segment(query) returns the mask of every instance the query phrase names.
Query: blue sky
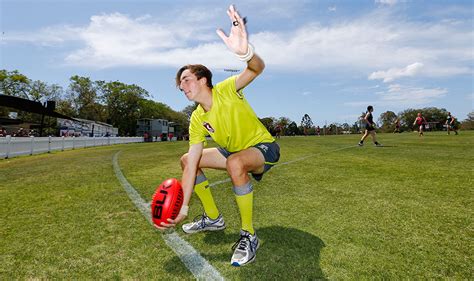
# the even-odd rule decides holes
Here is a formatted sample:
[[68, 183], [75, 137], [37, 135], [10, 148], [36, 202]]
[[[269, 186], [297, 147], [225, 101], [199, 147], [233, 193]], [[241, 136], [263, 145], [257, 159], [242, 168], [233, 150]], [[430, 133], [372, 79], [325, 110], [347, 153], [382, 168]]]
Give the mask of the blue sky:
[[1, 42], [0, 69], [18, 70], [32, 79], [67, 87], [71, 75], [89, 76], [93, 80], [119, 81], [140, 86], [150, 92], [152, 99], [167, 104], [175, 110], [181, 110], [190, 103], [174, 86], [174, 76], [179, 67], [188, 63], [203, 63], [214, 72], [214, 84], [230, 75], [224, 69], [241, 69], [245, 66], [227, 49], [215, 32], [218, 27], [229, 31], [230, 23], [225, 11], [232, 2], [242, 15], [247, 16], [249, 37], [257, 52], [266, 62], [266, 70], [244, 92], [259, 117], [287, 117], [299, 123], [304, 114], [309, 114], [317, 126], [333, 122], [353, 124], [369, 104], [374, 106], [376, 116], [389, 109], [397, 113], [405, 109], [434, 106], [446, 109], [462, 120], [473, 110], [474, 32], [474, 12], [473, 1], [356, 0], [330, 1], [218, 1], [84, 0], [80, 1], [36, 0], [0, 0]]

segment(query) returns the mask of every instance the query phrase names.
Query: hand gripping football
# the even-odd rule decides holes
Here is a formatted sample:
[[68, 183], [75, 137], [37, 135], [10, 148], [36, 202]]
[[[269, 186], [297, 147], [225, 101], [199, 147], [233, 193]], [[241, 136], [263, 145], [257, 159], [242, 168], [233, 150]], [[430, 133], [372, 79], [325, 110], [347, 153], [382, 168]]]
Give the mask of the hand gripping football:
[[168, 223], [167, 218], [175, 219], [179, 213], [182, 205], [184, 196], [182, 188], [180, 183], [176, 178], [172, 178], [166, 180], [159, 185], [156, 190], [153, 196], [151, 206], [152, 219], [155, 225], [161, 226], [161, 222]]

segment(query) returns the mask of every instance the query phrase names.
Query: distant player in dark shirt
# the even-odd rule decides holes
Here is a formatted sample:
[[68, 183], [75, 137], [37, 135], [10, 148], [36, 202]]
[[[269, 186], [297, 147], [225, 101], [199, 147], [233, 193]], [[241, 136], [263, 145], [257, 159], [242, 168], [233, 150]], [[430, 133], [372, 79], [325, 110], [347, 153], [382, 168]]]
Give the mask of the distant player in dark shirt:
[[376, 146], [381, 146], [381, 144], [376, 141], [375, 123], [373, 122], [373, 118], [372, 111], [373, 113], [373, 108], [370, 104], [367, 108], [367, 111], [365, 116], [364, 119], [366, 123], [366, 128], [365, 132], [358, 145], [362, 147], [365, 139], [370, 134], [372, 138], [373, 142]]
[[450, 130], [452, 130], [454, 131], [456, 135], [458, 135], [457, 128], [455, 120], [456, 122], [456, 120], [454, 116], [452, 116], [450, 112], [448, 112], [447, 121], [446, 119], [447, 132], [448, 136], [450, 134]]

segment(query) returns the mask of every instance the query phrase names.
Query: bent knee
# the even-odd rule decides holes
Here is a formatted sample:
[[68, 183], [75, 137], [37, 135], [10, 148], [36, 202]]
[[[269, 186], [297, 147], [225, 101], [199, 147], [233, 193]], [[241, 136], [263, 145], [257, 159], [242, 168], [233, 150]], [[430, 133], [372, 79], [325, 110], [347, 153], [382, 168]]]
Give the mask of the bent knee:
[[180, 159], [181, 166], [184, 170], [185, 165], [186, 166], [188, 162], [188, 153], [184, 153], [186, 154], [182, 155]]
[[231, 156], [227, 159], [226, 164], [226, 168], [228, 172], [231, 176], [234, 175], [239, 175], [237, 174], [245, 173], [243, 162], [237, 157], [233, 157]]

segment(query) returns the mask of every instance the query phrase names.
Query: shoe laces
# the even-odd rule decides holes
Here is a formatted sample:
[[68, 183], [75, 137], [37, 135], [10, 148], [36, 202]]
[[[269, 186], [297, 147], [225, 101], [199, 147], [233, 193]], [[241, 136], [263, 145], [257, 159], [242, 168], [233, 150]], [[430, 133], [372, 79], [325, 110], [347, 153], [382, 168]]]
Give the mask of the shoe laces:
[[250, 245], [250, 236], [248, 235], [241, 235], [241, 236], [237, 242], [236, 241], [232, 247], [232, 250], [234, 250], [237, 248], [244, 251], [246, 250], [248, 246], [246, 245]]
[[198, 223], [198, 224], [200, 228], [204, 228], [206, 225], [206, 221], [205, 223], [206, 218], [209, 218], [204, 214], [200, 215], [199, 215], [194, 218], [193, 221], [194, 222]]
[[238, 241], [234, 243], [233, 247], [232, 245], [232, 250], [235, 250], [236, 248], [239, 250], [246, 251], [249, 246], [251, 251], [255, 251], [256, 245], [256, 243], [253, 243], [251, 239], [251, 237], [249, 233], [244, 233], [246, 234], [241, 234], [241, 235]]

